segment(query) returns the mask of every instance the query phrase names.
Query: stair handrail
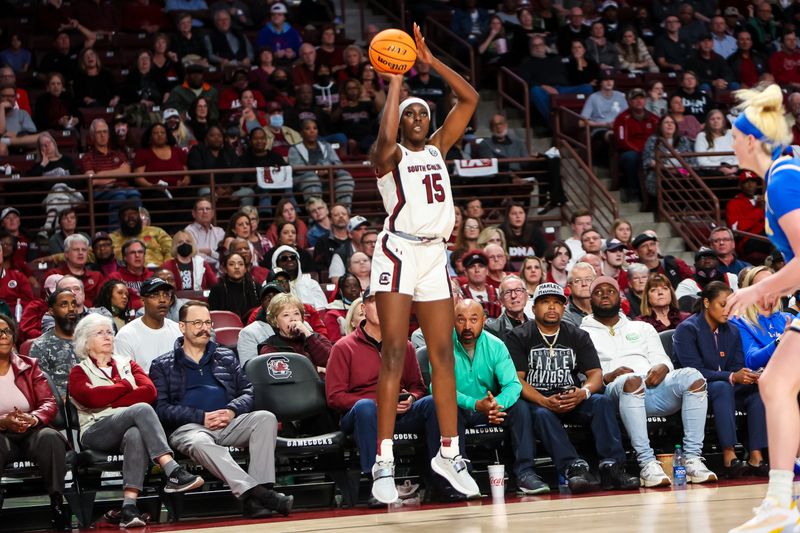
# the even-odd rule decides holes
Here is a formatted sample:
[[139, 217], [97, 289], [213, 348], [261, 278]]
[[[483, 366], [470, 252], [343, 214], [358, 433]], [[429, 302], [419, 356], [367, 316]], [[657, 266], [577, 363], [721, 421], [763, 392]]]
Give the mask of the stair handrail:
[[[503, 110], [506, 102], [517, 110], [521, 111], [524, 117], [525, 129], [525, 144], [528, 155], [531, 155], [531, 116], [530, 95], [528, 83], [521, 77], [512, 70], [507, 67], [501, 67], [498, 75], [497, 96], [497, 106], [498, 110]], [[523, 93], [523, 101], [519, 102], [512, 94], [506, 91], [506, 85], [507, 81], [520, 86]]]

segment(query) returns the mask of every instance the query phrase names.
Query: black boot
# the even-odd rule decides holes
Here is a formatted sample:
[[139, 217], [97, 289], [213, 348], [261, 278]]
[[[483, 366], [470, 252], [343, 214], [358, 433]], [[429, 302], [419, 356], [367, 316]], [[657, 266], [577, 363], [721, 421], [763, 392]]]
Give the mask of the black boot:
[[271, 489], [263, 489], [265, 490], [258, 495], [264, 505], [264, 506], [285, 516], [288, 516], [292, 509], [294, 497], [283, 494]]
[[55, 493], [50, 496], [51, 528], [56, 531], [71, 531], [71, 514], [64, 509], [62, 493]]
[[252, 519], [261, 518], [266, 518], [272, 516], [272, 511], [266, 507], [263, 501], [263, 497], [266, 490], [260, 486], [256, 486], [245, 492], [241, 497], [243, 505], [243, 517]]

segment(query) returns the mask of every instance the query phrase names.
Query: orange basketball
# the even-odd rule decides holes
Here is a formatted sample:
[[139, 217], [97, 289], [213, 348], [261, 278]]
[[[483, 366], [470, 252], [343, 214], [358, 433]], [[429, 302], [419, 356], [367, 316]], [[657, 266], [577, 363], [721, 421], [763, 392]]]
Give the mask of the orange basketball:
[[403, 74], [411, 68], [416, 59], [416, 46], [412, 37], [404, 31], [397, 29], [387, 29], [377, 34], [370, 43], [369, 50], [369, 59], [376, 71], [395, 74]]

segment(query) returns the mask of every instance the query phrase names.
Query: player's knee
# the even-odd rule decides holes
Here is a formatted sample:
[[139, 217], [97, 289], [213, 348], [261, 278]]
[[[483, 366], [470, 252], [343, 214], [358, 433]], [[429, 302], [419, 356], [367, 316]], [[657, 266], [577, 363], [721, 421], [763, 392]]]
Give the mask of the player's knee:
[[643, 392], [643, 382], [641, 377], [637, 376], [630, 376], [625, 382], [623, 386], [623, 392], [628, 393], [634, 394]]

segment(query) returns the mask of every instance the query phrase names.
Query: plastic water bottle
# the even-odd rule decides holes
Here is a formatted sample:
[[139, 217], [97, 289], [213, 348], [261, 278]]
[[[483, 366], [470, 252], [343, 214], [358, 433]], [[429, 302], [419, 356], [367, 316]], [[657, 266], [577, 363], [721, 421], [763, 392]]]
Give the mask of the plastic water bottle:
[[681, 445], [675, 445], [675, 450], [673, 460], [673, 483], [675, 487], [686, 487], [686, 474], [685, 459], [682, 447]]
[[21, 320], [23, 312], [23, 307], [21, 301], [22, 300], [18, 298], [16, 302], [15, 309], [15, 318], [18, 324]]

